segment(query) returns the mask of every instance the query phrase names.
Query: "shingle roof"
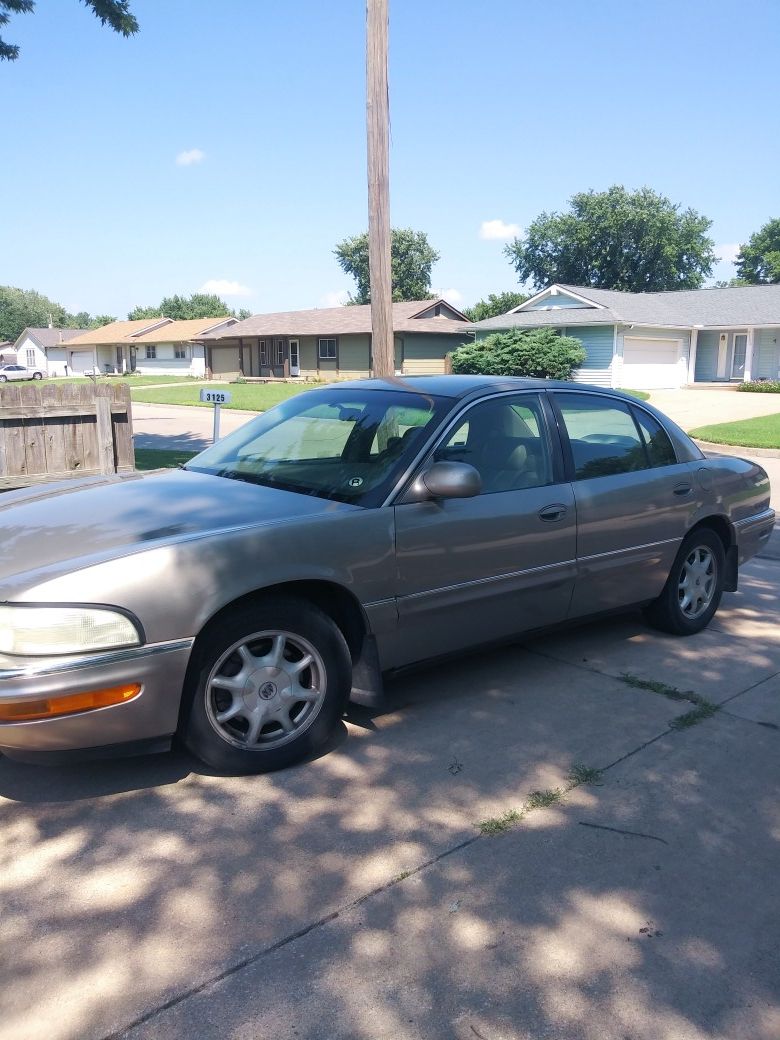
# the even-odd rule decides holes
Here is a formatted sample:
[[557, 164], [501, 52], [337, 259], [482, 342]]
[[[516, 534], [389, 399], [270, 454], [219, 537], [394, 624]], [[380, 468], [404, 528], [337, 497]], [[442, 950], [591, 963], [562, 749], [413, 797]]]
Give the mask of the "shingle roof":
[[17, 342], [26, 336], [30, 336], [40, 347], [45, 348], [55, 347], [82, 335], [90, 330], [84, 329], [34, 328], [28, 327], [23, 330]]
[[157, 326], [170, 324], [171, 319], [160, 318], [148, 319], [142, 319], [113, 322], [100, 328], [91, 330], [69, 342], [71, 346], [115, 345], [125, 342], [135, 342], [139, 334], [146, 329], [152, 330]]
[[[297, 336], [309, 335], [321, 336], [371, 333], [371, 305], [358, 305], [329, 308], [292, 311], [255, 315], [227, 329], [204, 335], [199, 339], [212, 341], [217, 339], [263, 336]], [[414, 332], [456, 334], [465, 332], [469, 327], [467, 322], [444, 317], [424, 318], [414, 318], [415, 314], [446, 301], [431, 300], [393, 303], [393, 323], [395, 332]]]
[[600, 306], [601, 310], [587, 307], [550, 310], [523, 311], [488, 319], [473, 326], [482, 330], [516, 327], [565, 326], [596, 324], [640, 324], [677, 327], [708, 326], [744, 327], [751, 325], [780, 325], [780, 284], [769, 285], [642, 293], [632, 293], [566, 285], [559, 286], [563, 291], [570, 290]]
[[172, 321], [159, 329], [133, 336], [133, 342], [148, 342], [167, 343], [186, 342], [194, 338], [198, 338], [207, 331], [229, 324], [236, 325], [237, 319], [227, 316], [216, 318], [206, 318], [187, 320]]

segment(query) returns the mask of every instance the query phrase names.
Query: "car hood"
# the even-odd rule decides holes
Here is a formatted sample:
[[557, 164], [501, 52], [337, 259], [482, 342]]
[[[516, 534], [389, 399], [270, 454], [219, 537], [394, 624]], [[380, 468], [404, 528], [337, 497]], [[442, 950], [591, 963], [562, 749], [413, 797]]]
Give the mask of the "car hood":
[[241, 527], [279, 523], [294, 519], [354, 511], [360, 507], [195, 472], [181, 470], [104, 483], [77, 482], [0, 495], [0, 601], [3, 597], [3, 580], [22, 573], [37, 572], [68, 561], [75, 569], [162, 543], [206, 535]]

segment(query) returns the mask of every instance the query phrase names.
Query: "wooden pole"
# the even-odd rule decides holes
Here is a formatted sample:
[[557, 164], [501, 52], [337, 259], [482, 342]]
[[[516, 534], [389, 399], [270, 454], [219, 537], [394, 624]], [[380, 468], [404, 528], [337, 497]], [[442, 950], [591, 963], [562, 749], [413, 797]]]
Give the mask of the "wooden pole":
[[392, 312], [391, 240], [389, 202], [389, 99], [388, 76], [388, 0], [367, 0], [367, 141], [369, 213], [369, 261], [371, 300], [373, 372], [377, 377], [393, 377], [395, 370]]

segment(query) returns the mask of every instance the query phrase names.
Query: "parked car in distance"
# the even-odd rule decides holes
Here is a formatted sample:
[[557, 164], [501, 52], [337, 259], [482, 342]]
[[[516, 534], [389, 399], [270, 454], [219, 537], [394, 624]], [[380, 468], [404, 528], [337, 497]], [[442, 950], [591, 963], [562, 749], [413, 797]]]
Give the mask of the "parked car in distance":
[[767, 544], [774, 522], [768, 475], [758, 464], [733, 457], [706, 457], [680, 429], [653, 408], [617, 391], [538, 380], [445, 376], [341, 383], [299, 394], [246, 424], [178, 470], [123, 479], [99, 478], [0, 495], [0, 751], [12, 758], [57, 761], [67, 754], [98, 755], [168, 748], [175, 736], [211, 767], [236, 772], [260, 772], [288, 765], [322, 746], [342, 716], [348, 698], [380, 698], [383, 675], [418, 662], [608, 612], [642, 607], [649, 624], [682, 637], [702, 631], [717, 610], [723, 591], [737, 589], [739, 567]]
[[5, 364], [0, 367], [0, 382], [5, 382], [15, 380], [39, 380], [44, 378], [45, 373], [40, 370], [16, 364]]

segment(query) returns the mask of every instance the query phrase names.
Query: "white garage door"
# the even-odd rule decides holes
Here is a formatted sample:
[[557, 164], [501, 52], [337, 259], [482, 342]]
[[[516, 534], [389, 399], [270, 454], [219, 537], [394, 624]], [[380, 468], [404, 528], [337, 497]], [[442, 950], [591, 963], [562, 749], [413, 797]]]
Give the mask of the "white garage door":
[[88, 351], [71, 351], [71, 367], [74, 374], [84, 373], [88, 370], [92, 370], [94, 363], [94, 352], [90, 350]]
[[679, 341], [674, 341], [632, 338], [625, 338], [624, 343], [622, 385], [627, 388], [640, 390], [679, 387], [682, 382], [679, 358]]

